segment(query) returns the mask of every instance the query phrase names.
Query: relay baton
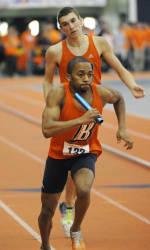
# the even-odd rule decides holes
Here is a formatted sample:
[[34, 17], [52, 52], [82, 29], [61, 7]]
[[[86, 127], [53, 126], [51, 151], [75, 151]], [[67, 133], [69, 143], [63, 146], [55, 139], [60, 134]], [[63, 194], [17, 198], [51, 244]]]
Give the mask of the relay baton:
[[[74, 96], [77, 101], [87, 110], [91, 110], [92, 108], [89, 104], [82, 96], [77, 93], [75, 93]], [[96, 122], [100, 124], [103, 122], [103, 118], [100, 116], [99, 115], [96, 119]]]

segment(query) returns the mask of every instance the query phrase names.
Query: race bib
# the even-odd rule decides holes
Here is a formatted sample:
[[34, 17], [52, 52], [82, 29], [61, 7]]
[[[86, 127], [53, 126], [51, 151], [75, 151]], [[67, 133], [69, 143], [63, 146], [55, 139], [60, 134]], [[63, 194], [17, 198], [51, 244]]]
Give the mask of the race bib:
[[80, 145], [72, 144], [65, 142], [64, 141], [63, 154], [66, 155], [75, 155], [89, 153], [89, 145]]

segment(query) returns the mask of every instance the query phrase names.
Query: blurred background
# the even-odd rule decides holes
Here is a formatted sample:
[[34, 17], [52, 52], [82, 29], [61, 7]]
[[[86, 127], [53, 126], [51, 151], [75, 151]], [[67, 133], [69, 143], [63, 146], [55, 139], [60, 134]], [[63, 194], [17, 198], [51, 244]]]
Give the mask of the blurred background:
[[[96, 35], [105, 37], [124, 66], [131, 71], [137, 83], [143, 87], [145, 92], [145, 98], [135, 99], [131, 93], [115, 72], [102, 60], [102, 85], [114, 88], [120, 91], [125, 98], [127, 118], [127, 126], [129, 134], [134, 142], [134, 148], [130, 151], [126, 151], [122, 144], [117, 144], [115, 135], [117, 127], [117, 121], [112, 106], [108, 104], [104, 110], [104, 123], [100, 130], [99, 137], [103, 147], [102, 157], [98, 160], [91, 207], [84, 227], [85, 239], [87, 239], [89, 249], [102, 250], [150, 250], [150, 236], [149, 232], [150, 218], [150, 135], [150, 0], [44, 0], [0, 0], [0, 132], [0, 171], [1, 175], [0, 188], [0, 221], [2, 230], [0, 230], [0, 249], [7, 250], [31, 250], [39, 249], [39, 237], [37, 225], [37, 219], [40, 209], [40, 188], [42, 181], [43, 169], [50, 142], [43, 137], [41, 129], [41, 118], [45, 103], [42, 88], [45, 60], [45, 53], [48, 47], [65, 38], [60, 32], [57, 26], [56, 16], [59, 9], [66, 6], [72, 6], [78, 9], [80, 14], [84, 19], [84, 33], [91, 32]], [[70, 246], [70, 242], [64, 238], [59, 224], [60, 216], [57, 210], [52, 235], [52, 243], [56, 249], [67, 250]], [[59, 81], [57, 71], [54, 80]]]
[[[150, 70], [150, 17], [149, 13], [150, 7], [150, 1], [146, 0], [73, 0], [75, 1], [67, 0], [62, 1], [58, 0], [53, 1], [49, 0], [1, 0], [0, 3], [0, 77], [11, 76], [44, 75], [44, 56], [48, 46], [56, 43], [65, 37], [61, 34], [57, 26], [56, 16], [59, 8], [66, 6], [72, 6], [77, 8], [84, 19], [84, 27], [85, 33], [91, 32], [99, 36], [104, 36], [112, 46], [116, 54], [126, 68], [133, 72]], [[103, 60], [102, 69], [103, 72], [109, 72], [110, 70], [109, 66]]]

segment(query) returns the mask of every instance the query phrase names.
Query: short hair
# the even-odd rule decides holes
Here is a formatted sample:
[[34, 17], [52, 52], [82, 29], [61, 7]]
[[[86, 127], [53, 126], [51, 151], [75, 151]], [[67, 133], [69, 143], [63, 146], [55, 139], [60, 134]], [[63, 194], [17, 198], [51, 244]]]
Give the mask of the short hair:
[[79, 14], [78, 10], [72, 7], [65, 7], [61, 9], [60, 9], [57, 14], [57, 22], [59, 23], [60, 18], [63, 16], [65, 16], [73, 12], [78, 18], [80, 18], [80, 14]]
[[92, 67], [92, 71], [93, 69], [93, 64], [85, 58], [81, 56], [77, 56], [70, 61], [69, 62], [67, 68], [67, 73], [70, 74], [72, 73], [73, 69], [76, 64], [80, 63], [84, 62], [82, 63], [86, 62], [84, 63], [90, 63]]

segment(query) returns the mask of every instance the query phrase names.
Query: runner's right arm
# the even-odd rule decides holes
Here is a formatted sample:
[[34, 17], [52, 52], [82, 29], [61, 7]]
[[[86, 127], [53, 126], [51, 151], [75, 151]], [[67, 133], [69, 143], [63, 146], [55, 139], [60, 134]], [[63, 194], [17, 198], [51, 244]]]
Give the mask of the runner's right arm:
[[42, 130], [44, 137], [49, 138], [56, 135], [78, 126], [85, 123], [88, 123], [95, 120], [95, 118], [99, 115], [99, 111], [96, 109], [92, 109], [86, 112], [81, 116], [77, 118], [71, 120], [63, 121], [59, 121], [60, 114], [63, 103], [65, 96], [63, 85], [62, 86], [56, 87], [52, 86], [51, 90], [48, 95], [47, 98], [46, 102], [46, 106], [43, 112], [42, 119]]
[[59, 62], [59, 57], [61, 56], [60, 51], [60, 43], [57, 44], [52, 46], [51, 45], [48, 49], [45, 56], [45, 73], [44, 77], [43, 90], [45, 101], [52, 86], [54, 76], [57, 65]]

